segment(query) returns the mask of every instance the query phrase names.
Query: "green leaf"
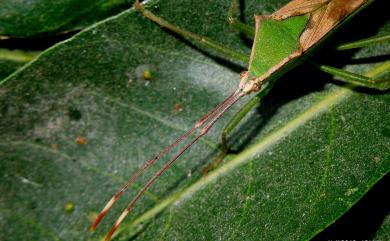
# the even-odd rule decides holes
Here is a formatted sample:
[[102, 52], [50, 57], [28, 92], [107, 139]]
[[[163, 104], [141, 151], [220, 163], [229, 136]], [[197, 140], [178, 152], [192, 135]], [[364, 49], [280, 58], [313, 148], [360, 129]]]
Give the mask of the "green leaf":
[[37, 52], [26, 52], [14, 50], [12, 51], [5, 49], [1, 49], [0, 47], [0, 80], [5, 78], [29, 61], [31, 61], [37, 54]]
[[328, 240], [334, 240], [340, 237], [347, 237], [351, 239], [362, 240], [366, 239], [369, 240], [387, 240], [390, 238], [386, 238], [386, 229], [389, 230], [386, 226], [388, 225], [388, 221], [386, 217], [390, 210], [388, 205], [390, 198], [387, 194], [388, 192], [390, 182], [390, 175], [387, 175], [377, 183], [366, 193], [364, 197], [357, 202], [350, 210], [329, 227], [314, 238], [313, 241]]
[[17, 62], [2, 60], [0, 58], [0, 80], [3, 79], [8, 76], [22, 66], [24, 64]]
[[15, 37], [24, 37], [43, 34], [64, 32], [83, 28], [103, 19], [113, 15], [131, 6], [131, 2], [124, 0], [90, 0], [86, 1], [70, 0], [53, 1], [47, 0], [21, 0], [13, 1], [2, 1], [0, 11], [0, 36]]
[[381, 226], [378, 231], [375, 235], [374, 238], [377, 240], [389, 240], [390, 238], [390, 215], [388, 215], [384, 220]]
[[[95, 240], [104, 235], [140, 187], [167, 159], [160, 160], [140, 182], [125, 193], [103, 221], [96, 234], [89, 235], [88, 230], [93, 218], [115, 192], [139, 166], [193, 125], [198, 118], [223, 100], [237, 86], [241, 67], [218, 58], [207, 50], [200, 50], [152, 23], [133, 10], [129, 10], [78, 34], [69, 40], [49, 49], [21, 70], [1, 82], [0, 88], [0, 157], [0, 214], [1, 240]], [[328, 76], [313, 71], [305, 65], [282, 78], [263, 103], [246, 118], [229, 138], [230, 146], [239, 153], [227, 157], [217, 170], [205, 177], [201, 175], [202, 168], [212, 161], [218, 153], [217, 147], [220, 131], [229, 119], [247, 99], [243, 100], [221, 119], [207, 137], [197, 144], [160, 178], [141, 200], [118, 231], [120, 239], [135, 238], [141, 240], [292, 240], [309, 239], [333, 222], [344, 213], [390, 170], [389, 119], [390, 94], [345, 87]], [[174, 1], [166, 0], [156, 4], [153, 11], [180, 26], [248, 53], [247, 40], [225, 22], [230, 1], [212, 1], [205, 4], [199, 1]], [[374, 35], [386, 21], [376, 21], [387, 15], [382, 4], [377, 2], [346, 26], [344, 35], [335, 35], [334, 41], [351, 41], [365, 34]], [[388, 44], [351, 52], [331, 52], [332, 42], [315, 56], [324, 62], [337, 60], [361, 62], [390, 51]], [[244, 12], [245, 16], [271, 12], [284, 3], [275, 1], [255, 5], [256, 1], [248, 1]], [[372, 75], [384, 75], [389, 69], [389, 62], [380, 62], [368, 65], [350, 66], [351, 69]], [[350, 32], [363, 21], [371, 27], [354, 35]], [[151, 80], [144, 80], [141, 70], [151, 70]], [[334, 84], [324, 84], [328, 80]]]

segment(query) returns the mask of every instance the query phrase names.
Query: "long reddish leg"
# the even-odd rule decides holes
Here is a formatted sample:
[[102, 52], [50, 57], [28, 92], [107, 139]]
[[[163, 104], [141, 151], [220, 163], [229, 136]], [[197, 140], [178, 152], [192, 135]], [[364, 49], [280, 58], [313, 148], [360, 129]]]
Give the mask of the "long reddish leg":
[[[208, 133], [211, 128], [221, 117], [226, 111], [244, 95], [245, 95], [241, 90], [237, 90], [231, 95], [221, 104], [211, 111], [212, 115], [206, 115], [207, 119], [203, 121], [203, 117], [200, 119], [203, 125], [207, 120], [211, 120], [207, 124], [198, 135], [193, 138], [188, 144], [177, 152], [170, 161], [163, 166], [160, 170], [158, 170], [139, 192], [122, 213], [117, 220], [107, 235], [105, 240], [109, 241], [116, 230], [137, 202], [150, 187], [156, 179], [170, 167], [183, 153], [203, 136]], [[194, 129], [197, 125], [196, 123]]]
[[91, 231], [95, 230], [105, 215], [111, 208], [114, 204], [127, 188], [135, 182], [142, 173], [155, 163], [158, 160], [167, 153], [169, 152], [180, 143], [188, 138], [195, 131], [199, 128], [212, 117], [222, 108], [223, 108], [236, 92], [235, 91], [223, 102], [216, 107], [207, 114], [200, 118], [195, 124], [193, 128], [188, 131], [180, 137], [174, 142], [165, 148], [157, 155], [153, 158], [147, 161], [144, 165], [139, 168], [136, 172], [122, 188], [108, 201], [103, 209], [91, 227]]

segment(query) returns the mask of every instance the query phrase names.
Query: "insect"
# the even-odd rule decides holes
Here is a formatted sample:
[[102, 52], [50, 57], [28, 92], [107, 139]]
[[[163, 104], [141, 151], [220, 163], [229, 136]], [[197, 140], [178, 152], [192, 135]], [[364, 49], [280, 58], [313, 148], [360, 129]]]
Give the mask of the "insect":
[[[248, 70], [241, 73], [238, 88], [225, 99], [222, 103], [198, 120], [192, 128], [143, 165], [129, 180], [107, 203], [90, 229], [94, 230], [108, 211], [127, 188], [135, 182], [142, 174], [147, 169], [163, 156], [168, 153], [179, 144], [188, 140], [187, 144], [181, 149], [147, 182], [122, 213], [106, 236], [106, 240], [110, 240], [115, 231], [132, 209], [137, 202], [159, 176], [163, 174], [183, 153], [210, 130], [213, 126], [227, 110], [244, 96], [257, 93], [257, 98], [253, 101], [258, 101], [269, 92], [276, 80], [284, 73], [296, 65], [308, 53], [314, 50], [317, 45], [326, 38], [329, 33], [338, 27], [346, 20], [372, 2], [368, 0], [293, 0], [269, 16], [256, 16], [256, 27], [252, 50], [249, 59], [244, 55], [227, 48], [209, 39], [202, 37], [173, 25], [144, 8], [140, 1], [136, 0], [135, 7], [146, 17], [159, 25], [172, 31], [191, 41], [212, 49], [226, 56], [242, 60], [249, 60]], [[370, 78], [342, 70], [326, 66], [320, 66], [323, 71], [342, 77], [346, 82], [370, 88], [383, 90], [390, 88], [390, 81], [386, 80], [377, 81]], [[233, 0], [229, 19], [232, 24], [241, 30], [251, 34], [251, 29], [233, 17], [233, 13], [237, 6], [237, 1]], [[249, 102], [244, 110], [232, 119], [231, 130], [248, 111], [253, 103]], [[222, 153], [226, 148], [226, 131], [222, 136]], [[274, 48], [275, 42], [279, 43], [278, 48]]]

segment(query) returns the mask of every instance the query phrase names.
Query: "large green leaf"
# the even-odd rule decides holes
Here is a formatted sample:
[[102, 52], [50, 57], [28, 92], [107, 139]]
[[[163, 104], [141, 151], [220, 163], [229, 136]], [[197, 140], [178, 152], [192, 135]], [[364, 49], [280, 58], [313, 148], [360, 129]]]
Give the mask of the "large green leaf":
[[131, 2], [124, 0], [90, 0], [86, 1], [70, 0], [53, 1], [49, 0], [9, 0], [5, 1], [1, 1], [0, 14], [0, 36], [15, 37], [23, 37], [41, 34], [55, 33], [79, 29], [88, 26], [93, 23], [115, 14], [131, 6]]
[[[127, 178], [146, 160], [192, 125], [198, 117], [223, 100], [237, 85], [241, 67], [213, 56], [212, 52], [199, 50], [141, 17], [139, 13], [130, 10], [84, 32], [44, 52], [40, 57], [1, 84], [0, 155], [0, 212], [1, 240], [86, 240], [91, 219]], [[333, 84], [323, 84], [332, 77], [314, 72], [306, 65], [284, 77], [262, 104], [249, 115], [230, 138], [230, 145], [239, 153], [227, 157], [217, 170], [204, 177], [199, 172], [216, 156], [219, 131], [244, 101], [238, 105], [221, 120], [206, 138], [196, 145], [162, 176], [136, 207], [117, 234], [122, 238], [181, 240], [290, 240], [307, 239], [318, 233], [344, 213], [390, 170], [389, 93], [372, 92]], [[229, 1], [213, 1], [206, 3], [188, 0], [179, 2], [167, 0], [157, 4], [152, 10], [174, 23], [248, 53], [247, 41], [225, 22]], [[390, 47], [386, 44], [356, 52], [329, 54], [330, 50], [318, 53], [318, 61], [355, 58], [358, 63], [371, 60], [366, 58], [374, 56], [380, 63], [350, 68], [373, 75], [383, 75], [390, 67], [380, 56], [390, 52]], [[382, 3], [377, 3], [353, 20], [344, 30], [348, 40], [377, 33], [388, 18]], [[125, 194], [99, 227], [98, 233], [89, 237], [94, 240], [104, 235], [129, 200], [140, 189], [138, 184]], [[246, 1], [245, 15], [250, 17], [255, 13], [268, 13], [279, 7], [283, 2], [273, 0], [256, 6], [256, 1]], [[142, 67], [153, 71], [153, 80], [145, 80], [138, 75]], [[367, 31], [351, 34], [354, 24], [360, 26], [363, 21], [371, 26]], [[152, 173], [162, 166], [164, 159], [151, 169]], [[176, 103], [183, 106], [182, 112], [175, 109]], [[336, 42], [343, 36], [339, 35], [334, 38]], [[86, 143], [76, 140], [85, 137]]]

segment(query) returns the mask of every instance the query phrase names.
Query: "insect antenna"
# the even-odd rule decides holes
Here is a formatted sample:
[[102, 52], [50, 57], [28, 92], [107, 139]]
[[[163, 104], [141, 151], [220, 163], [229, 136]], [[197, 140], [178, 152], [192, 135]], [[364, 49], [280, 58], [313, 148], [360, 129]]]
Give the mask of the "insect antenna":
[[[134, 183], [144, 172], [158, 160], [173, 149], [175, 147], [182, 142], [186, 140], [198, 129], [204, 125], [207, 121], [221, 113], [221, 116], [225, 111], [226, 107], [230, 107], [233, 103], [231, 103], [238, 91], [234, 91], [232, 94], [216, 107], [197, 121], [193, 127], [181, 136], [174, 142], [166, 147], [155, 156], [151, 159], [144, 163], [128, 181], [128, 182], [124, 184], [120, 190], [108, 201], [98, 216], [93, 224], [90, 228], [91, 231], [94, 231], [100, 223], [103, 218], [106, 214], [112, 207], [119, 198], [128, 187]], [[197, 135], [199, 136], [191, 145], [197, 141], [201, 136]], [[183, 148], [181, 154], [175, 158], [175, 160], [184, 152]], [[185, 150], [190, 147], [189, 145]], [[143, 193], [145, 192], [147, 187]]]
[[[211, 129], [211, 128], [231, 106], [235, 104], [241, 97], [245, 95], [242, 91], [242, 89], [239, 89], [234, 92], [223, 102], [198, 121], [196, 123], [193, 128], [186, 133], [175, 142], [163, 150], [160, 154], [155, 157], [160, 158], [165, 154], [170, 151], [173, 147], [186, 140], [194, 131], [198, 129], [205, 124], [204, 128], [190, 141], [181, 149], [160, 169], [156, 172], [142, 188], [121, 214], [107, 235], [105, 239], [107, 241], [109, 241], [116, 230], [137, 202], [149, 188], [158, 177], [165, 171], [187, 150]], [[106, 211], [110, 208], [117, 198], [117, 194], [121, 194], [122, 189], [111, 199], [103, 210], [101, 215], [104, 216], [104, 211]], [[152, 164], [148, 165], [149, 162], [154, 162], [159, 159], [153, 158], [140, 169], [140, 173], [144, 170], [143, 167], [147, 166], [145, 169]], [[134, 183], [133, 179], [136, 179], [140, 174], [137, 173], [133, 176], [128, 183]], [[93, 227], [97, 228], [96, 227], [100, 218]], [[128, 186], [127, 184], [124, 186], [125, 190]], [[106, 206], [108, 209], [106, 210]]]

